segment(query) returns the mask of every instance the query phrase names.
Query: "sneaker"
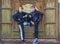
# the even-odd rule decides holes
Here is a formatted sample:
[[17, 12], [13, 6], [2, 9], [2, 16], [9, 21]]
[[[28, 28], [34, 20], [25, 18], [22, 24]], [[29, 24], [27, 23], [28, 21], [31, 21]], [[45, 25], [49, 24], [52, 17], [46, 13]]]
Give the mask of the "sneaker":
[[23, 44], [28, 44], [25, 42], [25, 41], [21, 43]]
[[39, 42], [37, 38], [33, 40], [35, 41], [32, 42], [32, 44], [38, 44]]

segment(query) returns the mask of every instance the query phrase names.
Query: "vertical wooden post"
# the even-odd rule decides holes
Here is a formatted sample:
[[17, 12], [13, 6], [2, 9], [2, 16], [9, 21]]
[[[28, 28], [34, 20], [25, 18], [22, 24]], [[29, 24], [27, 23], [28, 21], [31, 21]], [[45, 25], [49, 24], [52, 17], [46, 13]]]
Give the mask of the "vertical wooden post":
[[58, 35], [59, 40], [60, 42], [60, 1], [58, 4], [58, 9], [59, 21], [59, 28], [58, 33], [59, 31]]
[[59, 25], [58, 20], [59, 22], [58, 18], [59, 20], [58, 11], [58, 0], [55, 0], [56, 6], [56, 35], [57, 41], [59, 39], [58, 35], [59, 31], [57, 30], [59, 29], [58, 26], [59, 26], [58, 23]]
[[2, 20], [2, 10], [1, 12], [2, 6], [2, 0], [0, 0], [0, 44], [1, 42], [1, 38], [2, 28], [1, 24]]

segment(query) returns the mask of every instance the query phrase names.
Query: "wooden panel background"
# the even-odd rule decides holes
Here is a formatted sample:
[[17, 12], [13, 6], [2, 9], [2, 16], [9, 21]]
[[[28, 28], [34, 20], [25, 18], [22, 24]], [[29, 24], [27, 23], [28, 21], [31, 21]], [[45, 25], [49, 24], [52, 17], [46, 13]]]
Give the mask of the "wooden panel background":
[[[2, 21], [1, 22], [2, 26], [1, 24], [2, 28], [2, 38], [20, 38], [19, 33], [19, 29], [17, 23], [13, 21], [12, 17], [12, 13], [13, 14], [15, 10], [18, 10], [18, 8], [21, 4], [25, 3], [23, 4], [29, 3], [30, 4], [31, 3], [35, 5], [36, 5], [37, 8], [44, 13], [44, 17], [42, 21], [40, 22], [39, 27], [39, 38], [56, 38], [57, 34], [56, 36], [57, 31], [55, 30], [57, 30], [56, 25], [57, 27], [56, 23], [57, 25], [56, 19], [57, 21], [56, 17], [57, 18], [56, 14], [57, 16], [56, 11], [56, 0], [49, 0], [39, 1], [41, 2], [37, 1], [33, 1], [29, 2], [30, 1], [23, 1], [25, 2], [21, 1], [21, 2], [18, 0], [2, 0]], [[27, 30], [25, 27], [25, 33], [26, 35], [25, 34], [26, 38], [33, 38], [33, 35], [34, 31], [32, 26], [31, 28], [27, 28]]]
[[57, 18], [56, 15], [57, 15], [56, 12], [56, 4], [55, 6], [56, 1], [55, 3], [56, 0], [46, 0], [45, 4], [46, 4], [45, 8], [46, 6], [45, 11], [46, 9], [45, 14], [45, 22], [46, 20], [45, 24], [46, 34], [49, 38], [56, 38], [56, 22], [57, 24], [56, 19]]

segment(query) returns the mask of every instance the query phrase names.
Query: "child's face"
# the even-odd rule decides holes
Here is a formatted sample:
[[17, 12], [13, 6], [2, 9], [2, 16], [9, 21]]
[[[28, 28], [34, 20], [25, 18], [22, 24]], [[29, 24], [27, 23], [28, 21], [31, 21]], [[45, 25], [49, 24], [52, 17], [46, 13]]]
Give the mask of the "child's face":
[[31, 12], [32, 12], [36, 9], [32, 7], [30, 8]]
[[19, 7], [19, 12], [22, 12], [23, 11], [22, 7]]

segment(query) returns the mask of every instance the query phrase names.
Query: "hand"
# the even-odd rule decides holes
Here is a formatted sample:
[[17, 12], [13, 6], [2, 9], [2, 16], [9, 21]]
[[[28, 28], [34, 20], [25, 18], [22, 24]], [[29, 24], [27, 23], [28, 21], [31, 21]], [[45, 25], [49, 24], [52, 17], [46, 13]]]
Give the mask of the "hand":
[[24, 16], [27, 17], [27, 15]]
[[31, 15], [28, 16], [31, 18]]
[[23, 18], [28, 16], [26, 15], [24, 16], [23, 17]]
[[31, 22], [34, 26], [34, 22], [32, 21]]

